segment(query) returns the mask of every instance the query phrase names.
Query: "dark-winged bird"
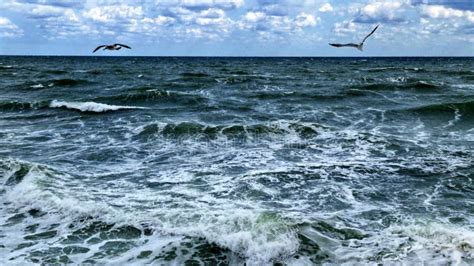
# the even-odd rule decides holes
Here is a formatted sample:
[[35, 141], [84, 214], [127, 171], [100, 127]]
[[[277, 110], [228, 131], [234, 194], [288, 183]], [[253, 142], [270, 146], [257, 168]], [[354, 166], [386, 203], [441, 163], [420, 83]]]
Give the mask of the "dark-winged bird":
[[104, 49], [102, 50], [119, 50], [123, 47], [124, 48], [130, 49], [132, 48], [128, 46], [123, 44], [115, 43], [117, 44], [109, 45], [101, 45], [94, 49], [93, 53], [94, 53], [98, 50], [102, 48]]
[[361, 51], [363, 51], [363, 47], [365, 40], [369, 37], [376, 31], [379, 26], [378, 24], [362, 41], [362, 42], [358, 44], [354, 43], [341, 44], [335, 43], [329, 43], [329, 45], [336, 47], [352, 47], [356, 48]]

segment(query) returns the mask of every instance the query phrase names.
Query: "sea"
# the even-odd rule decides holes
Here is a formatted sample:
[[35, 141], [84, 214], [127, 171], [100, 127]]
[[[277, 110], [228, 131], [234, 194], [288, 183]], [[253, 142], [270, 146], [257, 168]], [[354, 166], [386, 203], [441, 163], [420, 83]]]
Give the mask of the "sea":
[[52, 57], [0, 56], [0, 265], [45, 264], [154, 265], [378, 265], [474, 265], [474, 58], [403, 58], [371, 58], [159, 57]]

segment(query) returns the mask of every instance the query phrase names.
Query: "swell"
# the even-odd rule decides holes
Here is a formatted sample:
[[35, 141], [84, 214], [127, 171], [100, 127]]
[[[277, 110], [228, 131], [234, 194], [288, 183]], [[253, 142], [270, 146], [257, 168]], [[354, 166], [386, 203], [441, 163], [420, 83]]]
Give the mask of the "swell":
[[16, 111], [27, 110], [36, 109], [47, 108], [49, 105], [49, 101], [29, 102], [9, 101], [0, 101], [0, 110], [5, 111]]
[[81, 79], [74, 79], [66, 78], [64, 79], [56, 79], [50, 80], [45, 83], [49, 84], [53, 84], [53, 86], [77, 86], [79, 85], [91, 83], [90, 81]]
[[180, 74], [182, 77], [189, 78], [197, 78], [210, 77], [210, 75], [205, 73], [197, 72], [184, 72]]
[[36, 90], [41, 89], [45, 89], [55, 87], [53, 88], [62, 87], [73, 87], [85, 85], [94, 83], [93, 81], [82, 79], [66, 78], [63, 78], [59, 79], [51, 79], [34, 81], [30, 81], [14, 86], [21, 89], [28, 89], [28, 90], [32, 89]]
[[422, 72], [426, 72], [426, 70], [422, 68], [412, 67], [392, 67], [389, 66], [385, 67], [377, 67], [362, 69], [363, 70], [369, 72], [376, 72], [376, 73], [380, 72], [385, 73], [388, 71], [392, 71], [396, 70], [403, 71], [411, 71]]
[[53, 109], [66, 109], [78, 111], [88, 113], [98, 113], [114, 111], [130, 109], [147, 109], [139, 106], [130, 106], [112, 105], [89, 101], [85, 102], [67, 101], [51, 100], [53, 101], [46, 100], [44, 101], [30, 102], [8, 101], [0, 101], [0, 110], [5, 111], [19, 111], [32, 110], [52, 108]]
[[328, 101], [333, 101], [342, 100], [349, 97], [357, 97], [367, 95], [363, 91], [353, 90], [348, 90], [340, 92], [336, 94], [332, 93], [325, 93], [315, 90], [314, 92], [291, 91], [291, 92], [280, 91], [270, 92], [252, 92], [244, 95], [250, 99], [266, 100], [281, 99], [287, 99], [291, 98], [293, 99], [297, 99], [301, 101], [315, 100]]
[[0, 71], [5, 70], [13, 70], [17, 68], [11, 65], [0, 65]]
[[98, 97], [94, 99], [98, 101], [115, 102], [121, 103], [123, 104], [127, 103], [154, 102], [165, 102], [180, 103], [185, 105], [190, 104], [201, 104], [206, 103], [207, 99], [201, 95], [183, 92], [174, 92], [165, 90], [157, 89], [154, 87], [142, 87], [132, 90], [128, 93], [124, 93], [112, 96]]
[[376, 91], [391, 90], [398, 90], [403, 89], [401, 90], [413, 89], [421, 91], [428, 91], [441, 89], [443, 88], [442, 84], [438, 84], [433, 82], [421, 80], [411, 79], [407, 79], [406, 81], [398, 82], [392, 82], [374, 83], [357, 85], [350, 88], [353, 88], [363, 90], [372, 90]]
[[69, 72], [64, 70], [50, 69], [52, 70], [47, 70], [43, 71], [44, 73], [56, 75], [66, 74]]
[[288, 135], [293, 134], [301, 138], [309, 138], [317, 136], [318, 132], [321, 127], [319, 124], [305, 123], [277, 123], [244, 125], [240, 124], [226, 125], [208, 125], [191, 122], [184, 122], [180, 123], [162, 124], [157, 123], [153, 123], [143, 127], [134, 137], [135, 140], [140, 140], [144, 141], [161, 136], [168, 138], [175, 138], [193, 136], [198, 136], [212, 139], [221, 136], [232, 138], [242, 138], [275, 135]]
[[445, 69], [441, 70], [433, 71], [433, 73], [449, 75], [469, 75], [474, 76], [474, 71], [470, 70], [454, 70]]
[[470, 116], [474, 115], [474, 101], [469, 101], [465, 102], [457, 102], [437, 104], [426, 105], [424, 106], [407, 109], [411, 111], [424, 114], [435, 114], [443, 112], [453, 112], [457, 111], [458, 112], [462, 115]]

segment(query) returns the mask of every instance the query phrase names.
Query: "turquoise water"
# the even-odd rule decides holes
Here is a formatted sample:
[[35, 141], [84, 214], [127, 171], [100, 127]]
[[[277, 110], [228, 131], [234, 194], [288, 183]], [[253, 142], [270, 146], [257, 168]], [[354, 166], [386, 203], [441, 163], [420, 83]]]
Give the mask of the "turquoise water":
[[470, 58], [185, 58], [109, 57], [0, 57], [0, 255], [0, 264], [45, 263], [126, 263], [240, 265], [340, 263], [400, 263], [474, 264], [474, 60]]

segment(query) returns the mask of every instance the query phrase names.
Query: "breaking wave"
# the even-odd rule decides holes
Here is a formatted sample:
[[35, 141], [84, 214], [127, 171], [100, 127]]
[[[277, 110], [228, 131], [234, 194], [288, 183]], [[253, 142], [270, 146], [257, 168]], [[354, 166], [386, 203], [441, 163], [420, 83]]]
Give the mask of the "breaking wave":
[[69, 102], [54, 100], [50, 103], [49, 107], [54, 108], [62, 108], [76, 110], [83, 112], [93, 112], [97, 113], [104, 112], [121, 110], [132, 109], [147, 109], [144, 107], [130, 106], [126, 106], [110, 105], [101, 103], [91, 102]]

